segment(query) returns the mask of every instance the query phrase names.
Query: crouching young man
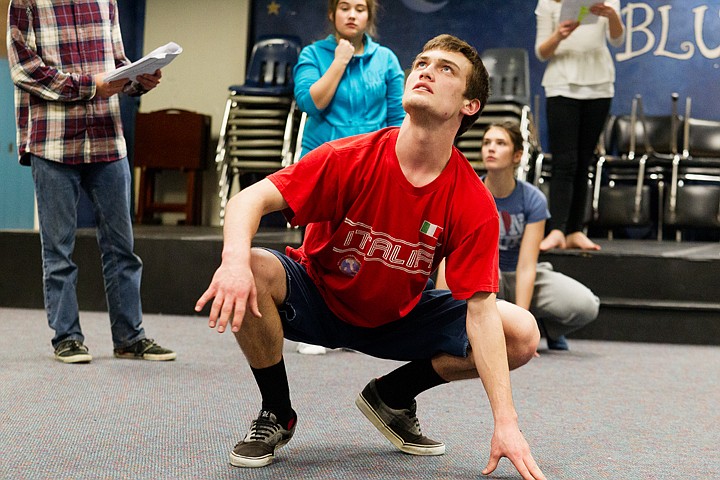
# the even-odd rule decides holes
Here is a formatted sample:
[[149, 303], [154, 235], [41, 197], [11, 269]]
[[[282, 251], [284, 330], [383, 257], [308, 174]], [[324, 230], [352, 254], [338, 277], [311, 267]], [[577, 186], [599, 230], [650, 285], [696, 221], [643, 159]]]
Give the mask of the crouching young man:
[[[404, 91], [403, 106], [407, 113], [403, 125], [327, 143], [306, 155], [302, 161], [273, 174], [236, 195], [229, 202], [225, 219], [222, 263], [195, 307], [198, 312], [212, 299], [208, 325], [221, 333], [230, 327], [249, 363], [263, 398], [260, 413], [247, 434], [232, 450], [229, 461], [235, 466], [260, 467], [272, 462], [276, 449], [290, 441], [298, 418], [291, 404], [283, 355], [283, 338], [333, 348], [346, 347], [372, 356], [409, 362], [384, 376], [370, 381], [356, 399], [356, 405], [372, 424], [400, 450], [413, 455], [441, 455], [446, 451], [443, 443], [424, 436], [417, 421], [415, 397], [421, 392], [451, 381], [480, 377], [489, 399], [494, 421], [490, 458], [482, 473], [490, 474], [502, 456], [508, 457], [525, 479], [544, 479], [519, 428], [510, 385], [509, 369], [520, 367], [532, 358], [540, 337], [534, 319], [526, 310], [497, 300], [499, 219], [492, 197], [461, 153], [453, 147], [453, 139], [474, 123], [488, 97], [488, 74], [473, 47], [448, 34], [430, 40], [415, 60]], [[308, 225], [302, 247], [282, 253], [250, 247], [262, 215], [281, 210], [294, 225]], [[448, 290], [431, 289], [430, 275], [445, 257]]]

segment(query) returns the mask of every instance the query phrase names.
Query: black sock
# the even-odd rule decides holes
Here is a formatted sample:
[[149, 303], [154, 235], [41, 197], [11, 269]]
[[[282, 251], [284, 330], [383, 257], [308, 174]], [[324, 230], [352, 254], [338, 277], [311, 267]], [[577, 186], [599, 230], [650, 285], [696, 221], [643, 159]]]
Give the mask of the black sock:
[[448, 382], [440, 377], [433, 367], [430, 359], [426, 360], [419, 360], [413, 361], [402, 366], [382, 377], [376, 380], [376, 387], [379, 395], [385, 404], [391, 408], [396, 409], [404, 409], [409, 407], [416, 396], [422, 392], [434, 387]]
[[252, 372], [258, 385], [262, 399], [262, 409], [271, 411], [275, 414], [279, 423], [286, 425], [296, 416], [291, 406], [288, 381], [283, 357], [280, 362], [270, 367], [257, 369], [251, 367]]

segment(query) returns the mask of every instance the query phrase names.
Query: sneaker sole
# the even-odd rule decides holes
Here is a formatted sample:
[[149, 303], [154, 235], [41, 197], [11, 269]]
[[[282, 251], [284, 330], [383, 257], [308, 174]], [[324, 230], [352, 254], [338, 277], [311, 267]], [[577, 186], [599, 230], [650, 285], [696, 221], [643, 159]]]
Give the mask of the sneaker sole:
[[[230, 464], [235, 467], [256, 468], [267, 466], [273, 462], [274, 458], [274, 452], [261, 457], [247, 457], [238, 455], [231, 451], [230, 454]], [[288, 439], [278, 443], [276, 446], [274, 451], [276, 451], [283, 446], [288, 443], [290, 439]]]
[[235, 454], [231, 450], [230, 457], [230, 464], [235, 467], [256, 468], [262, 467], [270, 464], [274, 459], [274, 454], [269, 454], [265, 456], [257, 458], [254, 458], [239, 456]]
[[122, 354], [114, 353], [115, 358], [128, 359], [140, 360], [153, 361], [166, 361], [175, 360], [177, 355], [174, 353], [158, 355], [148, 354], [141, 356], [137, 356], [133, 354]]
[[81, 354], [75, 355], [69, 357], [55, 356], [55, 359], [63, 363], [71, 364], [78, 363], [90, 363], [92, 360], [92, 356], [89, 354]]
[[445, 445], [443, 444], [432, 446], [427, 446], [407, 443], [391, 430], [362, 395], [362, 393], [357, 396], [355, 403], [358, 408], [375, 427], [381, 433], [395, 446], [400, 450], [405, 453], [413, 455], [434, 456], [445, 454]]

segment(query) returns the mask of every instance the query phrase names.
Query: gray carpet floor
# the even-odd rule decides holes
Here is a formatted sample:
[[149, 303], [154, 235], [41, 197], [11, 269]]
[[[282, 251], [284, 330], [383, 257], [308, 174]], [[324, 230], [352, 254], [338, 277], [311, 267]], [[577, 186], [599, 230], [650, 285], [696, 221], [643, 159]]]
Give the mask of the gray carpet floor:
[[[270, 466], [260, 469], [238, 469], [228, 465], [228, 452], [243, 435], [259, 408], [259, 396], [249, 369], [232, 337], [209, 330], [204, 317], [147, 315], [144, 322], [148, 336], [179, 352], [176, 362], [160, 363], [113, 359], [107, 314], [87, 311], [80, 315], [87, 343], [95, 360], [87, 365], [65, 365], [53, 360], [49, 330], [42, 310], [0, 309], [0, 479], [263, 479], [267, 478], [368, 479], [478, 479], [487, 460], [493, 422], [480, 381], [459, 382], [439, 387], [418, 396], [418, 414], [425, 433], [446, 443], [448, 453], [439, 457], [413, 457], [398, 452], [355, 410], [354, 399], [370, 378], [381, 375], [399, 364], [339, 350], [320, 357], [298, 355], [289, 341], [285, 353], [295, 409], [300, 413], [296, 435]], [[549, 479], [720, 479], [720, 351], [719, 347], [621, 343], [573, 340], [570, 353], [543, 352], [528, 365], [512, 373], [514, 397], [524, 432], [542, 469]], [[490, 479], [521, 478], [505, 458]]]

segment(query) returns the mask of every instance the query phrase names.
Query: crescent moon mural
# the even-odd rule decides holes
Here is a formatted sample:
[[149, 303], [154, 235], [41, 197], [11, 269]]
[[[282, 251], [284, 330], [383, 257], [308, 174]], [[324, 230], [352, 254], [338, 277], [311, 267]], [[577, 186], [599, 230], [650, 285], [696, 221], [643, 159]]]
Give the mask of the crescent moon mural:
[[417, 12], [424, 13], [430, 13], [435, 12], [443, 8], [448, 4], [449, 0], [447, 0], [437, 3], [431, 1], [425, 0], [401, 0], [404, 5], [409, 9]]

